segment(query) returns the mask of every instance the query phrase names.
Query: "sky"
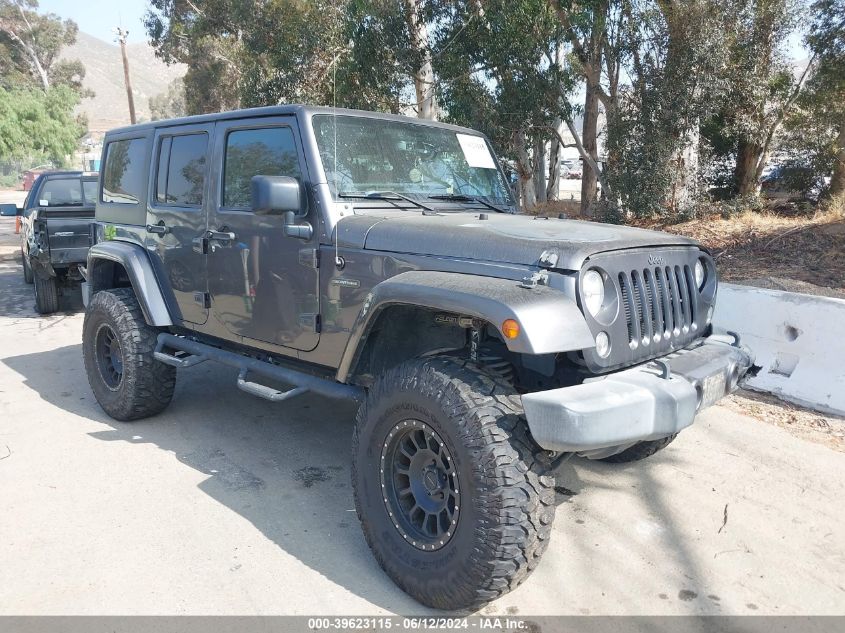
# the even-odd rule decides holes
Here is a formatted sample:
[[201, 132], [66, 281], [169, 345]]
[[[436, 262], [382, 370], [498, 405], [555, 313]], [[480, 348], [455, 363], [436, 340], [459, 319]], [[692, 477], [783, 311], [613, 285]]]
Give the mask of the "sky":
[[44, 12], [53, 12], [64, 18], [72, 18], [79, 26], [80, 30], [107, 42], [115, 42], [114, 27], [121, 26], [129, 31], [128, 42], [142, 42], [147, 39], [142, 20], [148, 5], [147, 0], [101, 0], [97, 1], [79, 0], [39, 0], [39, 11]]

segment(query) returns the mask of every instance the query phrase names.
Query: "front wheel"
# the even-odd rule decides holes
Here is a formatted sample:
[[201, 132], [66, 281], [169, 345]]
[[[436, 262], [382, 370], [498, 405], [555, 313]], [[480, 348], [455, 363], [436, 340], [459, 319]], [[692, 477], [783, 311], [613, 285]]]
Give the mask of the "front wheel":
[[164, 410], [171, 401], [175, 385], [176, 369], [159, 361], [154, 358], [158, 330], [145, 322], [141, 309], [132, 289], [120, 288], [96, 293], [88, 304], [83, 325], [83, 358], [88, 380], [96, 399], [105, 412], [113, 418], [122, 421], [129, 421], [152, 416]]
[[541, 450], [530, 438], [518, 395], [509, 384], [471, 364], [456, 359], [432, 358], [410, 361], [386, 373], [374, 385], [358, 413], [353, 441], [353, 479], [356, 507], [366, 539], [381, 567], [401, 588], [423, 604], [440, 609], [474, 609], [514, 589], [534, 570], [548, 544], [554, 513], [554, 479], [546, 474]]

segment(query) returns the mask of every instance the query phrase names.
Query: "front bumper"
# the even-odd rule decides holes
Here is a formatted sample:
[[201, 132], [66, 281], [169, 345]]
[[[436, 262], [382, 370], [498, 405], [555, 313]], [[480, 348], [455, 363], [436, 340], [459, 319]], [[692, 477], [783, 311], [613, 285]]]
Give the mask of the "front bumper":
[[557, 452], [574, 452], [590, 458], [601, 458], [615, 454], [641, 441], [658, 439], [672, 435], [691, 425], [697, 412], [735, 390], [755, 359], [750, 350], [729, 337], [712, 336], [691, 347], [672, 353], [654, 361], [574, 386], [522, 395], [522, 403], [532, 436], [541, 448]]

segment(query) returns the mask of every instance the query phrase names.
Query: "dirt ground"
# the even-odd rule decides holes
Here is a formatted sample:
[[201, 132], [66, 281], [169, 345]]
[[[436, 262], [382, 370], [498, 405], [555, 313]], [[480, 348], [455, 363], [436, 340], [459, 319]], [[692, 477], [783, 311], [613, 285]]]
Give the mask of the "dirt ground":
[[729, 218], [716, 215], [672, 225], [656, 225], [652, 228], [695, 238], [711, 249], [716, 258], [722, 280], [749, 284], [762, 287], [845, 298], [845, 219], [828, 213], [812, 217], [780, 215], [770, 212], [746, 212]]
[[779, 399], [773, 395], [747, 390], [740, 390], [721, 402], [721, 406], [764, 423], [776, 426], [799, 438], [821, 444], [836, 451], [845, 452], [845, 418], [821, 413], [797, 406]]

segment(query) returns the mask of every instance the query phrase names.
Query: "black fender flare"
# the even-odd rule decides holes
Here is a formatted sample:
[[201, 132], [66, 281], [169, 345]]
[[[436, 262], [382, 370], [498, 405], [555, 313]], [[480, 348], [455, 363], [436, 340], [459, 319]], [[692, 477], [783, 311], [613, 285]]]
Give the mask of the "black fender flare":
[[156, 278], [148, 255], [143, 247], [133, 243], [114, 240], [96, 244], [89, 249], [86, 272], [86, 280], [90, 287], [91, 295], [100, 290], [107, 289], [98, 283], [97, 266], [104, 261], [119, 263], [126, 271], [147, 323], [152, 326], [161, 327], [173, 326], [173, 322], [161, 289]]
[[367, 340], [368, 335], [380, 312], [390, 305], [410, 305], [473, 317], [486, 321], [499, 329], [505, 320], [514, 318], [520, 325], [520, 334], [514, 339], [504, 339], [509, 351], [534, 355], [579, 350], [593, 347], [595, 343], [587, 323], [575, 301], [557, 289], [541, 285], [526, 287], [516, 280], [436, 271], [407, 271], [377, 284], [368, 295], [354, 324], [338, 369], [337, 380], [345, 382]]

